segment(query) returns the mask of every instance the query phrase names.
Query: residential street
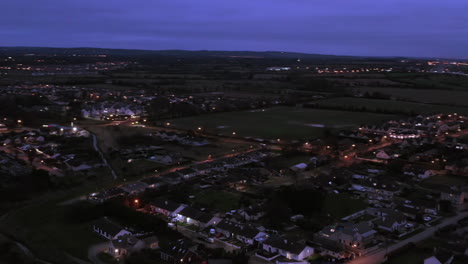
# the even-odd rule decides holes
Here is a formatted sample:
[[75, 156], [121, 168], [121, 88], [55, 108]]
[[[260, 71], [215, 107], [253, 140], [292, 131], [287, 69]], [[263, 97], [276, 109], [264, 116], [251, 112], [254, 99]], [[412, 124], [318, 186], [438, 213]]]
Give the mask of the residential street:
[[445, 219], [443, 222], [436, 226], [431, 227], [422, 232], [411, 237], [396, 244], [391, 245], [388, 249], [384, 248], [380, 250], [373, 253], [373, 254], [360, 257], [348, 262], [350, 264], [377, 264], [382, 263], [385, 259], [385, 255], [402, 247], [410, 243], [417, 243], [431, 237], [437, 229], [456, 223], [460, 220], [468, 216], [468, 212], [463, 212], [453, 217]]

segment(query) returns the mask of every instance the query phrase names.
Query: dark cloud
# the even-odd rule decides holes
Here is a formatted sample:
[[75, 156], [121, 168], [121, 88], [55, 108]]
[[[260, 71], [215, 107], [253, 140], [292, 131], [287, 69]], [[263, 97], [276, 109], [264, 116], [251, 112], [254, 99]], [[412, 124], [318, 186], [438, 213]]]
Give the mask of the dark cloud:
[[251, 50], [278, 50], [317, 53], [361, 55], [386, 55], [459, 57], [468, 58], [468, 0], [425, 1], [395, 0], [251, 0], [222, 1], [218, 0], [115, 0], [109, 1], [93, 0], [7, 0], [2, 5], [2, 15], [0, 19], [0, 46], [52, 46], [79, 47], [83, 46], [152, 49], [174, 49]]

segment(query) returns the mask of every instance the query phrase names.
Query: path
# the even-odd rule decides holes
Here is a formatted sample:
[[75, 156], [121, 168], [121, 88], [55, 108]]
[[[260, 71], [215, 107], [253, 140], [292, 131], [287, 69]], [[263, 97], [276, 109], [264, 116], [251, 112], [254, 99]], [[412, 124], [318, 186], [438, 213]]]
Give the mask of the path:
[[104, 155], [101, 151], [98, 146], [97, 139], [96, 135], [88, 131], [92, 136], [93, 138], [93, 145], [94, 149], [98, 152], [103, 162], [111, 171], [111, 173], [113, 177], [113, 179], [117, 179], [118, 178], [117, 175], [112, 167], [108, 162]]

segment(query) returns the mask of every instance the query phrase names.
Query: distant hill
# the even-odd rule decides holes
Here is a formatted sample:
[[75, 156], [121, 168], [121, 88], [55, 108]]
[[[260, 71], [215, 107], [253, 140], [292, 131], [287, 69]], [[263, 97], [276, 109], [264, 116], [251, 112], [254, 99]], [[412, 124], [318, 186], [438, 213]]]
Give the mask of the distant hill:
[[146, 50], [124, 49], [90, 48], [61, 48], [39, 47], [0, 47], [0, 55], [23, 55], [27, 54], [42, 55], [46, 55], [69, 56], [74, 54], [79, 55], [100, 55], [123, 56], [162, 56], [185, 57], [228, 57], [259, 58], [282, 59], [292, 58], [297, 59], [364, 59], [372, 57], [368, 57], [329, 55], [313, 54], [290, 52], [268, 51], [263, 52], [247, 51], [214, 51], [202, 50], [198, 51], [178, 50]]

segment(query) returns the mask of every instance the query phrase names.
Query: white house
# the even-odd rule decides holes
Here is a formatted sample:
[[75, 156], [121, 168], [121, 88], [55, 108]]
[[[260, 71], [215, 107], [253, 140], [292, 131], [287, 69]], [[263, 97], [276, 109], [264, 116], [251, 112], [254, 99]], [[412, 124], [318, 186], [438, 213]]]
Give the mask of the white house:
[[93, 226], [93, 230], [100, 235], [110, 240], [113, 240], [125, 235], [132, 235], [132, 233], [124, 228], [123, 228], [117, 224], [111, 221], [106, 217], [94, 221]]
[[270, 237], [263, 243], [262, 248], [266, 251], [272, 253], [277, 253], [286, 258], [292, 260], [298, 261], [302, 261], [313, 254], [314, 254], [314, 249], [311, 247], [299, 242], [294, 241], [290, 241], [283, 237], [276, 235]]
[[205, 227], [215, 225], [219, 223], [222, 219], [218, 217], [208, 213], [195, 209], [191, 207], [187, 206], [178, 213], [177, 212], [176, 219], [180, 222], [181, 222], [200, 227]]
[[158, 213], [164, 215], [168, 217], [174, 217], [187, 206], [187, 205], [176, 203], [172, 201], [163, 199], [156, 199], [150, 203], [150, 207], [153, 212]]

